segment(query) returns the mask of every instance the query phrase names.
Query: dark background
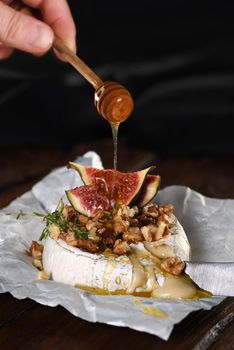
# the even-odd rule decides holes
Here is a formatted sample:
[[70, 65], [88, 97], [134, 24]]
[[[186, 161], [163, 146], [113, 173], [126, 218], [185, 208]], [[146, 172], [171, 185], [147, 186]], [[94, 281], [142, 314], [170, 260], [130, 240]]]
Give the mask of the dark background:
[[[132, 94], [135, 102], [134, 112], [130, 119], [120, 126], [120, 137], [126, 137], [129, 144], [150, 149], [162, 156], [188, 154], [234, 154], [234, 148], [234, 9], [233, 1], [183, 1], [177, 0], [111, 1], [69, 0], [77, 28], [78, 54], [105, 80], [112, 80], [120, 82], [128, 88]], [[111, 131], [107, 122], [98, 115], [93, 104], [93, 88], [70, 66], [60, 62], [50, 53], [40, 59], [27, 54], [16, 52], [10, 59], [0, 62], [0, 109], [1, 123], [0, 146], [19, 145], [72, 147], [86, 141], [95, 140], [111, 136]]]

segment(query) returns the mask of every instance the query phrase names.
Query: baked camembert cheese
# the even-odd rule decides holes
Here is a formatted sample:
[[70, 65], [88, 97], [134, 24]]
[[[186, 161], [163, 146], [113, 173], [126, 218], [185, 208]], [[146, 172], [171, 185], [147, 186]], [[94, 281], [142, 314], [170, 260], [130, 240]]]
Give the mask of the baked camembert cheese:
[[[78, 205], [67, 195], [71, 203], [64, 205], [62, 201], [55, 212], [46, 216], [47, 224], [41, 238], [45, 238], [44, 246], [34, 241], [31, 246], [30, 250], [34, 260], [34, 265], [45, 272], [53, 280], [71, 285], [93, 293], [106, 295], [111, 294], [126, 294], [152, 297], [192, 299], [206, 295], [183, 272], [185, 265], [184, 261], [190, 260], [191, 251], [185, 232], [173, 213], [173, 206], [169, 204], [161, 205], [152, 202], [144, 203], [143, 197], [149, 199], [149, 193], [139, 197], [141, 205], [125, 203], [121, 194], [121, 204], [116, 197], [116, 188], [114, 189], [115, 197], [109, 198], [110, 191], [105, 182], [105, 190], [98, 185], [107, 179], [99, 173], [98, 181], [92, 179], [92, 183], [87, 185], [87, 178], [80, 193], [76, 189], [72, 190], [75, 195], [88, 196], [90, 204], [93, 195], [96, 200], [94, 209], [87, 208], [87, 202], [79, 197]], [[108, 204], [103, 205], [103, 200], [103, 196], [108, 198]], [[150, 197], [155, 195], [157, 189], [152, 192], [152, 185]], [[100, 207], [96, 203], [101, 196]], [[152, 177], [147, 186], [152, 183]], [[88, 169], [83, 167], [82, 171]], [[82, 203], [82, 210], [79, 209]], [[151, 177], [155, 175], [147, 175]]]

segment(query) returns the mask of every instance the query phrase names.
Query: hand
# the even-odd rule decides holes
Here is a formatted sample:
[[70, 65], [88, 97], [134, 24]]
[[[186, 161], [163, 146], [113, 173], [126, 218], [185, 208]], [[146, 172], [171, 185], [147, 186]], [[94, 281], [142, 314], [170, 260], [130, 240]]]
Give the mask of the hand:
[[[16, 49], [22, 50], [39, 56], [45, 53], [51, 48], [55, 34], [64, 41], [64, 42], [71, 50], [75, 51], [76, 49], [75, 39], [76, 33], [75, 27], [69, 7], [66, 0], [22, 0], [22, 2], [17, 2], [14, 0], [0, 0], [0, 60], [9, 56]], [[34, 17], [27, 7], [38, 10], [42, 21]]]

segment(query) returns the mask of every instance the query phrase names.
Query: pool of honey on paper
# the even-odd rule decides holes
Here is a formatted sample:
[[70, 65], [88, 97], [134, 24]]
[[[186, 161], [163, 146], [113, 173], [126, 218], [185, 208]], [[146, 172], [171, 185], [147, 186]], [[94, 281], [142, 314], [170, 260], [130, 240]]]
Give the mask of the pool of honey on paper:
[[[170, 298], [177, 299], [194, 300], [202, 298], [206, 298], [213, 295], [209, 292], [201, 289], [193, 282], [189, 276], [183, 273], [179, 276], [174, 276], [165, 271], [160, 268], [160, 259], [148, 252], [136, 251], [129, 256], [133, 270], [132, 280], [131, 282], [133, 291], [129, 291], [131, 287], [127, 289], [118, 289], [114, 291], [108, 291], [108, 283], [111, 273], [114, 268], [113, 262], [117, 255], [107, 250], [104, 254], [108, 261], [104, 277], [103, 289], [76, 284], [75, 287], [90, 293], [103, 296], [118, 295], [131, 295], [136, 297], [157, 298]], [[154, 264], [152, 266], [164, 276], [165, 280], [163, 285], [161, 288], [158, 284], [155, 276], [149, 268], [140, 264], [140, 258], [150, 258]], [[151, 290], [144, 288], [146, 281], [149, 278], [154, 279], [155, 283], [152, 283], [153, 287]], [[188, 297], [183, 297], [183, 293], [188, 291]], [[139, 265], [142, 265], [142, 271], [139, 270]], [[167, 294], [167, 297], [163, 296], [163, 292]], [[115, 281], [118, 285], [118, 276]], [[147, 313], [151, 313], [149, 309]]]

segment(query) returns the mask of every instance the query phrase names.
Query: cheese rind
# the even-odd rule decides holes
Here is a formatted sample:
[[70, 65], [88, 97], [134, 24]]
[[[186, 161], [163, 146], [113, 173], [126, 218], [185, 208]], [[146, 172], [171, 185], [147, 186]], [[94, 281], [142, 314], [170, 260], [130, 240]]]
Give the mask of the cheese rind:
[[62, 240], [56, 241], [49, 237], [48, 237], [45, 242], [43, 254], [43, 267], [53, 280], [60, 282], [67, 283], [65, 284], [88, 286], [92, 288], [106, 289], [110, 291], [121, 289], [127, 289], [132, 277], [132, 266], [128, 257], [124, 256], [116, 258], [108, 257], [102, 254], [93, 254], [71, 246]]

